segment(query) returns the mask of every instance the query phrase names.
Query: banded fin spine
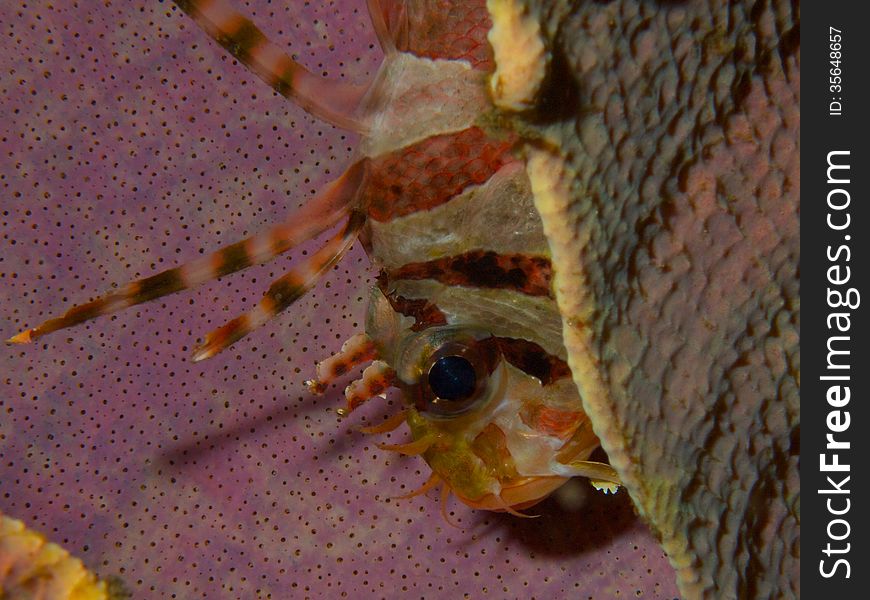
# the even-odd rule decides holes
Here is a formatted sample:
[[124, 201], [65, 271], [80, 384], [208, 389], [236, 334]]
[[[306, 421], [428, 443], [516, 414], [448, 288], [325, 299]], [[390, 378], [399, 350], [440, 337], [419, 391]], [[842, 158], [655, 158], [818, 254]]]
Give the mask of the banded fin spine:
[[365, 221], [365, 216], [361, 213], [354, 211], [340, 233], [310, 257], [282, 277], [274, 281], [259, 303], [251, 310], [230, 321], [207, 335], [204, 343], [195, 350], [192, 359], [194, 363], [211, 357], [228, 347], [287, 308], [304, 295], [316, 282], [323, 273], [334, 265], [352, 245]]
[[268, 38], [251, 20], [234, 10], [226, 0], [173, 0], [178, 7], [192, 18], [207, 34], [256, 75], [281, 95], [295, 103], [310, 114], [342, 128], [363, 133], [365, 127], [354, 115], [368, 87], [330, 80], [314, 75], [294, 60]]
[[193, 287], [206, 281], [227, 275], [254, 265], [266, 262], [325, 231], [340, 221], [356, 198], [365, 176], [366, 164], [365, 159], [354, 164], [340, 177], [328, 185], [320, 195], [293, 213], [287, 221], [266, 231], [225, 247], [211, 254], [185, 264], [127, 284], [117, 290], [90, 302], [74, 306], [60, 317], [48, 319], [37, 327], [25, 330], [8, 339], [8, 343], [29, 343], [49, 333], [80, 324], [86, 321]]

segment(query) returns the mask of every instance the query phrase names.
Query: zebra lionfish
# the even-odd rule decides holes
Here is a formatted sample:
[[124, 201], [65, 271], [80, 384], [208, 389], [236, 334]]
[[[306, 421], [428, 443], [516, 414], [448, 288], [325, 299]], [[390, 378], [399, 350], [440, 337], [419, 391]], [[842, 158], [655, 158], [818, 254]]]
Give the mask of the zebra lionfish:
[[[321, 119], [364, 134], [355, 162], [311, 202], [280, 225], [207, 256], [132, 283], [9, 339], [20, 343], [259, 264], [337, 226], [338, 233], [292, 271], [275, 281], [255, 308], [210, 333], [193, 354], [194, 362], [213, 356], [293, 304], [360, 238], [379, 274], [370, 303], [365, 331], [348, 340], [336, 355], [320, 363], [308, 387], [316, 394], [354, 367], [372, 362], [348, 388], [346, 413], [393, 386], [401, 390], [405, 408], [367, 433], [386, 433], [408, 422], [413, 441], [380, 447], [408, 455], [422, 455], [433, 471], [429, 479], [411, 497], [441, 484], [442, 509], [451, 492], [471, 507], [515, 513], [541, 500], [574, 475], [587, 476], [600, 489], [613, 491], [620, 480], [609, 465], [586, 460], [599, 445], [572, 379], [562, 341], [560, 316], [553, 295], [549, 252], [521, 149], [524, 89], [542, 84], [522, 58], [541, 59], [534, 23], [514, 12], [510, 2], [486, 2], [403, 2], [396, 0], [368, 0], [372, 22], [386, 57], [379, 72], [367, 87], [324, 80], [305, 70], [223, 0], [176, 0], [176, 4], [229, 52], [278, 92]], [[496, 60], [499, 44], [507, 41], [520, 47], [518, 63], [506, 68]]]

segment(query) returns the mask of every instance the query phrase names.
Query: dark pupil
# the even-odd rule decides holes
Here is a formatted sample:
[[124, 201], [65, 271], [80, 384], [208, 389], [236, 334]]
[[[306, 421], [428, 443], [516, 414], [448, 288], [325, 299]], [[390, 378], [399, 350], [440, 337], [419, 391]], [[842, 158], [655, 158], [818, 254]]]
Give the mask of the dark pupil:
[[428, 375], [429, 385], [432, 391], [438, 398], [446, 400], [463, 400], [472, 396], [476, 389], [476, 376], [474, 368], [468, 360], [460, 356], [446, 356], [437, 360], [430, 369]]

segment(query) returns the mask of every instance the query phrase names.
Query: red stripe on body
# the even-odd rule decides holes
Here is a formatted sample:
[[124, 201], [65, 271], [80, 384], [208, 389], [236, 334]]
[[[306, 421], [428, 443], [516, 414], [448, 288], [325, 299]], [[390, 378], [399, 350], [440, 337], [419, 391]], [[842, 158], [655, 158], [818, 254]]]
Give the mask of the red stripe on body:
[[517, 254], [499, 254], [493, 251], [477, 250], [425, 262], [411, 263], [389, 271], [387, 275], [389, 281], [404, 279], [411, 280], [432, 279], [447, 285], [497, 289], [506, 289], [534, 296], [551, 296], [552, 265], [547, 258]]
[[362, 194], [362, 202], [371, 218], [384, 222], [399, 216], [430, 209], [448, 201], [467, 187], [484, 183], [504, 165], [516, 160], [511, 152], [515, 142], [513, 137], [502, 140], [493, 139], [477, 126], [456, 133], [434, 136], [386, 155], [371, 159], [370, 177]]
[[528, 340], [513, 338], [498, 337], [493, 339], [503, 357], [510, 363], [519, 369], [541, 380], [543, 385], [548, 385], [559, 379], [572, 376], [570, 369], [565, 361], [558, 357], [550, 354], [537, 344]]
[[484, 0], [420, 0], [411, 4], [401, 0], [380, 0], [380, 7], [384, 22], [398, 50], [433, 59], [450, 59], [467, 60], [475, 68], [488, 71], [495, 69], [492, 51], [487, 39], [487, 34], [493, 25]]

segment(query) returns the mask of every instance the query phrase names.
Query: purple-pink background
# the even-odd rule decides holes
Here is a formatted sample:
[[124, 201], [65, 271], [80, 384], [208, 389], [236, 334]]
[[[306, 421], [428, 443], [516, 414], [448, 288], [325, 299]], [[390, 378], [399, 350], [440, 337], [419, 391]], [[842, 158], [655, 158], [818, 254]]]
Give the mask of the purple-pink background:
[[[590, 493], [585, 481], [530, 511], [543, 516], [533, 520], [473, 511], [453, 501], [451, 511], [462, 530], [444, 524], [435, 495], [404, 501], [389, 500], [422, 484], [429, 472], [422, 460], [386, 454], [354, 429], [396, 409], [379, 400], [344, 421], [335, 419], [345, 381], [321, 398], [308, 397], [302, 382], [313, 373], [313, 365], [362, 327], [370, 277], [364, 255], [358, 247], [307, 296], [285, 314], [215, 358], [195, 365], [188, 358], [197, 339], [250, 306], [301, 253], [117, 315], [51, 335], [27, 347], [3, 347], [0, 404], [0, 508], [61, 543], [102, 576], [120, 575], [136, 597], [342, 597], [368, 593], [376, 597], [670, 598], [676, 595], [672, 570], [646, 528], [634, 516], [624, 492], [613, 498]], [[120, 284], [211, 251], [284, 218], [347, 165], [357, 138], [309, 118], [240, 67], [170, 3], [151, 0], [109, 2], [4, 2], [0, 8], [0, 136], [2, 334], [4, 338]], [[373, 73], [381, 58], [361, 0], [325, 4], [287, 1], [236, 3], [310, 69], [331, 76], [362, 80]], [[390, 438], [405, 439], [404, 427]]]

